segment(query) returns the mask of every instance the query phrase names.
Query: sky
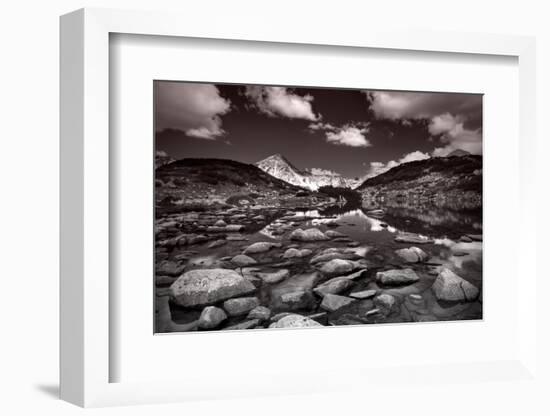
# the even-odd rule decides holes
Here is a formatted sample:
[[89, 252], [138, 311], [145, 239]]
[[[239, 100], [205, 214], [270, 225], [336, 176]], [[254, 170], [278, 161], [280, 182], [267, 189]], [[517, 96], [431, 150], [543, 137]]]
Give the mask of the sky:
[[351, 178], [377, 175], [402, 163], [446, 155], [459, 148], [474, 154], [482, 154], [482, 94], [416, 92], [316, 88], [154, 81], [156, 150], [176, 159], [191, 157], [232, 159], [245, 163], [254, 163], [279, 152], [299, 169], [314, 168], [329, 169]]

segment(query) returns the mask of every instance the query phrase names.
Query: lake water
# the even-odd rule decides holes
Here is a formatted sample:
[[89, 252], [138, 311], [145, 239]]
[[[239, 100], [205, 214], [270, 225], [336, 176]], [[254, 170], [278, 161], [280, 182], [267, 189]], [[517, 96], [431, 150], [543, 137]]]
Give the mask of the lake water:
[[[345, 309], [344, 313], [331, 313], [327, 324], [336, 325], [372, 323], [482, 319], [482, 241], [470, 241], [464, 235], [482, 235], [482, 219], [481, 210], [457, 210], [433, 206], [331, 206], [323, 210], [284, 210], [262, 228], [252, 233], [243, 233], [244, 241], [230, 241], [220, 247], [209, 249], [206, 244], [194, 246], [187, 268], [217, 267], [229, 258], [240, 253], [249, 245], [258, 241], [280, 242], [283, 247], [253, 256], [263, 271], [274, 271], [283, 267], [289, 269], [293, 277], [276, 285], [261, 284], [256, 295], [264, 306], [271, 307], [274, 294], [294, 290], [302, 285], [304, 290], [311, 290], [312, 283], [307, 274], [314, 271], [308, 258], [282, 262], [281, 255], [290, 246], [312, 249], [314, 255], [328, 248], [358, 246], [366, 249], [365, 258], [369, 265], [365, 277], [356, 281], [353, 288], [339, 294], [346, 296], [349, 292], [372, 289], [393, 295], [399, 302], [400, 310], [388, 316], [374, 315], [365, 320], [365, 308], [373, 307], [372, 300], [359, 302]], [[438, 273], [443, 267], [448, 268], [481, 290], [479, 298], [473, 302], [443, 302], [436, 299], [431, 287]], [[394, 268], [413, 268], [421, 280], [413, 284], [394, 287], [385, 287], [377, 283], [374, 277], [377, 272]], [[322, 231], [335, 230], [350, 238], [342, 241], [298, 242], [289, 239], [290, 232], [297, 228], [317, 228]], [[185, 311], [171, 305], [169, 314], [165, 305], [161, 320], [170, 320], [177, 330], [181, 330], [198, 318], [199, 311]], [[395, 250], [412, 246], [418, 246], [428, 254], [428, 260], [423, 263], [407, 264], [395, 254]], [[396, 242], [395, 237], [403, 233], [412, 233], [430, 242], [426, 244], [415, 244]], [[322, 312], [318, 305], [303, 311], [293, 311], [307, 315]], [[229, 323], [234, 325], [245, 318], [231, 318]], [[420, 295], [422, 299], [411, 302], [411, 294]], [[383, 215], [371, 212], [377, 209], [383, 209]], [[169, 327], [166, 322], [161, 322], [161, 327]]]

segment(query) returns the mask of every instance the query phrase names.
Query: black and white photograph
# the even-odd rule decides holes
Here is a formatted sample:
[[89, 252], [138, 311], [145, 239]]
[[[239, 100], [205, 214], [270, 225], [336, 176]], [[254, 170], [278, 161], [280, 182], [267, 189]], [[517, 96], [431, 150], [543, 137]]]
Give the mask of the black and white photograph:
[[153, 82], [155, 153], [154, 209], [155, 263], [155, 333], [292, 328], [472, 320], [483, 319], [482, 247], [483, 243], [482, 198], [483, 170], [482, 95], [457, 92], [398, 91], [210, 83], [157, 80]]

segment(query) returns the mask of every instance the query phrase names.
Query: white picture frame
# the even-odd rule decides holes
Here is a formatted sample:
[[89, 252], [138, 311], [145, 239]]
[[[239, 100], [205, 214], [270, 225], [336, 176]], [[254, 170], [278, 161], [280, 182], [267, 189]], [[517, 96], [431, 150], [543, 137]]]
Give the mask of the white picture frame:
[[[518, 245], [516, 254], [525, 286], [517, 291], [519, 329], [517, 354], [508, 360], [462, 363], [446, 362], [437, 367], [419, 364], [414, 370], [414, 376], [406, 376], [407, 369], [332, 370], [332, 382], [314, 383], [319, 374], [305, 372], [294, 374], [290, 383], [286, 374], [270, 375], [269, 383], [241, 380], [231, 385], [214, 382], [206, 377], [175, 382], [154, 381], [134, 383], [110, 382], [110, 363], [116, 358], [110, 348], [110, 312], [111, 304], [109, 276], [112, 265], [109, 252], [110, 230], [110, 172], [112, 168], [109, 150], [109, 36], [114, 33], [259, 42], [278, 42], [283, 44], [328, 45], [335, 47], [374, 48], [466, 54], [503, 55], [517, 58], [519, 69], [519, 126], [520, 204], [518, 213], [521, 217], [518, 235], [520, 241], [536, 241], [535, 193], [534, 182], [536, 127], [535, 118], [535, 42], [533, 38], [503, 35], [382, 30], [371, 28], [356, 28], [330, 33], [314, 25], [307, 32], [291, 27], [282, 32], [268, 22], [236, 24], [220, 18], [215, 24], [205, 25], [198, 19], [185, 19], [177, 14], [99, 9], [82, 9], [61, 17], [61, 336], [61, 399], [85, 407], [164, 402], [263, 395], [337, 391], [352, 384], [338, 382], [344, 379], [360, 380], [358, 388], [398, 376], [407, 383], [438, 381], [443, 369], [457, 379], [474, 383], [486, 380], [536, 380], [536, 272], [531, 245]], [[482, 375], [471, 381], [471, 374]]]

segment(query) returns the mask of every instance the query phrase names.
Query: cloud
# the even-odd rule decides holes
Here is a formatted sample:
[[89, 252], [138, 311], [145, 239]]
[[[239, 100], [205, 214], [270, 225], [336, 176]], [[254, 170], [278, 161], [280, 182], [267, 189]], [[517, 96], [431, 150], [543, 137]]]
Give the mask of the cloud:
[[473, 154], [482, 154], [482, 135], [481, 131], [482, 113], [482, 96], [478, 94], [440, 93], [394, 92], [374, 92], [364, 91], [370, 103], [370, 108], [378, 119], [387, 119], [400, 122], [406, 125], [413, 120], [426, 120], [428, 124], [428, 131], [431, 136], [429, 140], [433, 141], [439, 139], [445, 146], [434, 148], [433, 156], [445, 156], [455, 150], [459, 149], [467, 151]]
[[430, 134], [434, 136], [438, 136], [445, 146], [434, 149], [433, 156], [445, 156], [457, 149], [461, 149], [473, 154], [482, 154], [482, 137], [480, 129], [469, 129], [465, 128], [463, 118], [459, 116], [454, 116], [449, 113], [446, 113], [432, 118], [428, 127]]
[[188, 136], [205, 139], [214, 139], [225, 134], [220, 116], [230, 112], [231, 102], [221, 97], [218, 88], [212, 84], [202, 84], [178, 82], [162, 82], [155, 83], [156, 125], [156, 130], [161, 131], [165, 129], [175, 129], [184, 131]]
[[396, 120], [429, 119], [445, 112], [460, 115], [474, 123], [481, 123], [481, 118], [482, 96], [478, 94], [446, 93], [412, 92], [398, 92], [364, 91], [370, 104], [371, 109], [377, 118], [382, 119]]
[[404, 163], [415, 161], [422, 160], [430, 158], [429, 154], [418, 151], [414, 151], [405, 155], [396, 161], [391, 159], [388, 163], [378, 162], [370, 162], [370, 168], [366, 176], [368, 178], [376, 176]]
[[354, 147], [367, 147], [371, 146], [371, 144], [364, 134], [368, 132], [368, 128], [360, 128], [353, 126], [345, 126], [335, 131], [327, 131], [326, 136], [327, 142], [339, 145], [342, 145]]
[[338, 127], [330, 123], [316, 122], [317, 123], [312, 123], [307, 127], [312, 131], [324, 131], [327, 142], [338, 145], [341, 145], [353, 147], [368, 147], [372, 145], [365, 135], [369, 132], [369, 123], [363, 122], [353, 123]]
[[288, 88], [282, 87], [247, 86], [245, 90], [245, 94], [252, 102], [255, 107], [261, 112], [273, 117], [283, 117], [295, 119], [303, 119], [313, 121], [319, 120], [322, 116], [314, 114], [312, 107], [313, 97], [310, 95], [300, 96], [292, 92]]

